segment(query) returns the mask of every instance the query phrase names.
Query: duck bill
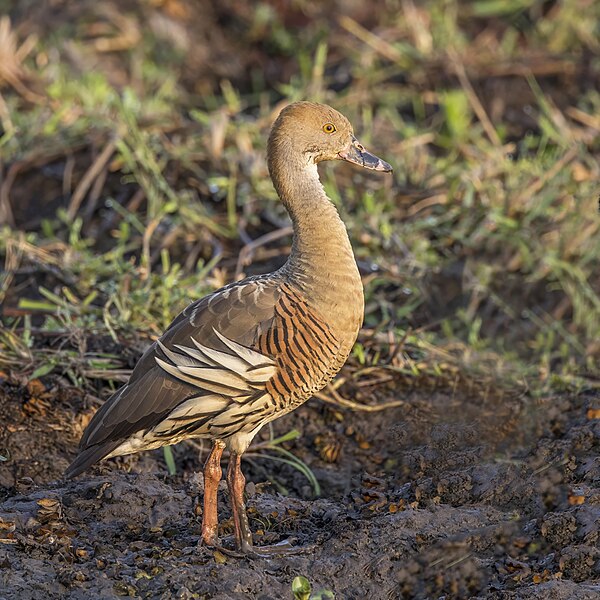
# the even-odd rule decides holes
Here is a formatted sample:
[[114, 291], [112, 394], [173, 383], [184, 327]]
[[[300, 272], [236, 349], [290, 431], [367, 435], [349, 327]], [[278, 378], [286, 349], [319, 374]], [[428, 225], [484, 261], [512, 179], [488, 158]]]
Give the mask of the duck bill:
[[348, 162], [359, 165], [367, 169], [384, 172], [390, 172], [393, 170], [391, 165], [369, 152], [368, 152], [353, 135], [350, 147], [346, 150], [338, 153], [339, 158]]

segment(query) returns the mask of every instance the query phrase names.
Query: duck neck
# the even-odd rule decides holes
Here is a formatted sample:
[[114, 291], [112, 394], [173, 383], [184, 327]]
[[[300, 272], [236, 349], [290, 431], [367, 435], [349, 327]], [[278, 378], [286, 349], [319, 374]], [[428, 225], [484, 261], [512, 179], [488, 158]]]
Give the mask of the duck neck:
[[316, 164], [305, 162], [305, 157], [300, 157], [296, 162], [290, 161], [289, 157], [281, 167], [276, 160], [269, 160], [269, 168], [274, 185], [292, 220], [294, 232], [294, 236], [291, 254], [284, 268], [290, 278], [302, 288], [310, 288], [312, 295], [322, 299], [325, 304], [339, 293], [338, 288], [360, 289], [362, 296], [362, 287], [359, 274], [346, 228], [335, 207], [327, 196], [320, 181]]

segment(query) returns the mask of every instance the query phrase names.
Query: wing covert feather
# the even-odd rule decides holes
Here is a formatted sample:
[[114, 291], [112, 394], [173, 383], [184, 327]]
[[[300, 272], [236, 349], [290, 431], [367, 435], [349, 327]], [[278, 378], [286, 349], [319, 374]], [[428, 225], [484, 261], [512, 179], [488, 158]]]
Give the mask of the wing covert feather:
[[[256, 346], [261, 332], [268, 330], [275, 316], [275, 308], [280, 296], [280, 280], [276, 278], [257, 277], [234, 283], [190, 305], [176, 317], [160, 339], [161, 344], [171, 351], [179, 352], [177, 346], [189, 346], [192, 337], [203, 345], [217, 351], [232, 354], [232, 349], [220, 339], [218, 334], [239, 345], [252, 348]], [[115, 393], [95, 414], [83, 435], [80, 445], [81, 450], [90, 446], [125, 439], [139, 431], [153, 427], [178, 405], [187, 399], [199, 395], [196, 387], [170, 375], [157, 364], [156, 359], [168, 359], [155, 341], [146, 351], [136, 366], [128, 383]]]

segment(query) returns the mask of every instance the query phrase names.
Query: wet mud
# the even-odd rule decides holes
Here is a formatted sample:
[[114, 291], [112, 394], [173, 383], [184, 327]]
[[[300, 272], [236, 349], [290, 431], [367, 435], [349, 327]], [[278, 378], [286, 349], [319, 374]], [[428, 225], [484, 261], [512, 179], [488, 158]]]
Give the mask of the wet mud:
[[[200, 445], [183, 444], [175, 448], [177, 475], [168, 476], [161, 451], [106, 462], [73, 481], [64, 481], [60, 475], [74, 454], [78, 437], [97, 404], [73, 388], [49, 384], [33, 389], [6, 381], [1, 385], [0, 424], [0, 517], [0, 595], [1, 599], [54, 598], [246, 598], [269, 599], [292, 598], [291, 583], [295, 575], [306, 575], [315, 590], [331, 590], [341, 599], [383, 598], [597, 598], [600, 594], [600, 458], [600, 398], [596, 392], [558, 395], [535, 400], [527, 396], [462, 393], [455, 390], [398, 391], [407, 405], [368, 415], [336, 408], [315, 399], [262, 433], [262, 440], [297, 428], [303, 435], [284, 446], [305, 462], [322, 486], [318, 499], [300, 471], [254, 452], [245, 463], [249, 513], [257, 544], [271, 544], [289, 538], [303, 553], [266, 559], [235, 558], [198, 545], [201, 516], [202, 477], [196, 473], [205, 454]], [[224, 483], [218, 499], [223, 542], [233, 531]]]

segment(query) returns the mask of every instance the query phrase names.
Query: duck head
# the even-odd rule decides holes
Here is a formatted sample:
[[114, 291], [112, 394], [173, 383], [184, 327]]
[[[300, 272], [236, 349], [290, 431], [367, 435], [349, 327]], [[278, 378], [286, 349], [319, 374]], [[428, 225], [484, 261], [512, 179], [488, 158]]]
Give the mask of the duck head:
[[276, 155], [290, 164], [315, 164], [328, 160], [343, 160], [371, 170], [386, 172], [392, 172], [392, 166], [366, 150], [355, 137], [352, 126], [346, 117], [328, 105], [309, 102], [296, 102], [283, 109], [273, 126], [268, 145], [269, 163]]

